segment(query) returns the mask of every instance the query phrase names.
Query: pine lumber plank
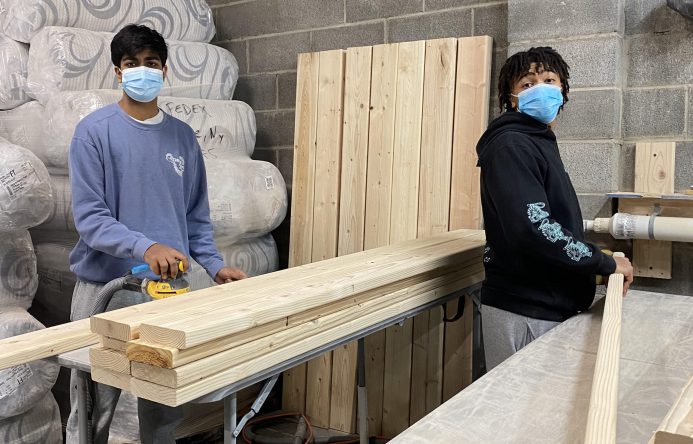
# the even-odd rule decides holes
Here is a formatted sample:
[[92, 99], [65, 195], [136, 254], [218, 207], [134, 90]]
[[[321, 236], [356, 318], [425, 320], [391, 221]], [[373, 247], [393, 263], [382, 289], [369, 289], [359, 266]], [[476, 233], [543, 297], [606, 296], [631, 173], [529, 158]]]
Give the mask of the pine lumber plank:
[[236, 365], [294, 343], [307, 340], [322, 331], [335, 328], [392, 305], [439, 288], [454, 288], [459, 285], [470, 285], [479, 280], [481, 267], [462, 272], [455, 271], [382, 296], [378, 298], [366, 301], [357, 306], [333, 313], [261, 338], [236, 347], [173, 369], [167, 369], [136, 362], [132, 362], [133, 376], [169, 387], [176, 388], [184, 386], [227, 369], [231, 363]]
[[[212, 391], [283, 362], [290, 357], [300, 355], [316, 348], [322, 344], [326, 344], [402, 313], [438, 299], [450, 293], [455, 288], [459, 288], [469, 285], [468, 280], [463, 283], [452, 284], [443, 288], [430, 291], [402, 302], [390, 305], [386, 308], [363, 316], [358, 319], [312, 336], [309, 340], [300, 341], [234, 366], [228, 369], [194, 383], [176, 389], [133, 378], [131, 390], [134, 395], [170, 406], [176, 406], [197, 398]], [[473, 278], [467, 278], [478, 283], [483, 277], [482, 273]]]
[[[623, 284], [624, 275], [618, 274], [610, 275], [603, 314], [600, 337], [593, 378], [587, 424], [584, 442], [588, 444], [601, 443], [616, 443], [616, 429], [618, 394], [621, 322], [622, 314]], [[623, 253], [614, 253], [614, 255], [623, 257]]]
[[90, 362], [93, 367], [98, 367], [113, 372], [123, 373], [129, 375], [131, 374], [131, 366], [126, 354], [118, 351], [100, 347], [93, 347], [89, 349], [90, 355]]
[[413, 319], [409, 318], [401, 325], [392, 326], [386, 330], [385, 359], [385, 372], [383, 394], [383, 408], [382, 433], [386, 436], [396, 436], [409, 426], [410, 422], [409, 414], [411, 374], [411, 365], [413, 325]]
[[[450, 210], [451, 170], [457, 49], [457, 39], [426, 40], [422, 113], [421, 150], [417, 237], [424, 237], [449, 231]], [[412, 358], [410, 421], [415, 422], [440, 404], [442, 393], [443, 330], [441, 309], [437, 307], [414, 318], [414, 340]]]
[[[192, 305], [189, 311], [182, 311], [177, 314], [177, 319], [163, 319], [159, 322], [142, 324], [141, 328], [142, 338], [148, 341], [180, 348], [188, 348], [259, 325], [334, 302], [358, 293], [368, 291], [415, 274], [423, 273], [436, 268], [451, 265], [465, 256], [466, 252], [479, 248], [483, 243], [483, 232], [469, 232], [462, 237], [429, 248], [419, 249], [415, 253], [407, 252], [388, 254], [372, 258], [366, 266], [348, 273], [341, 273], [331, 280], [315, 279], [309, 284], [294, 287], [284, 292], [274, 292], [265, 297], [263, 304], [231, 305], [227, 303], [212, 309], [206, 308], [202, 310]], [[212, 319], [209, 315], [210, 311], [216, 314]], [[444, 238], [451, 235], [445, 234], [439, 237]], [[237, 292], [233, 298], [240, 297]]]
[[85, 319], [56, 326], [4, 339], [0, 340], [0, 370], [36, 360], [58, 355], [58, 354], [97, 344], [100, 337], [89, 330], [89, 320]]
[[[369, 138], [367, 178], [364, 248], [367, 250], [388, 245], [390, 241], [390, 231], [395, 120], [397, 89], [397, 74], [398, 44], [374, 45], [371, 81], [371, 108], [369, 126]], [[364, 341], [366, 358], [366, 386], [368, 402], [368, 429], [370, 435], [378, 435], [382, 433], [382, 420], [385, 359], [385, 331], [381, 330], [366, 337]]]
[[[645, 193], [670, 194], [674, 192], [675, 150], [676, 142], [638, 142], [636, 146], [635, 163], [635, 178], [634, 191]], [[672, 243], [665, 241], [633, 240], [633, 263], [635, 276], [665, 279], [671, 279], [672, 259]]]
[[122, 341], [117, 339], [111, 338], [105, 336], [101, 336], [100, 343], [102, 347], [110, 349], [119, 351], [126, 352], [128, 343], [126, 341]]
[[295, 131], [293, 176], [292, 187], [292, 202], [290, 232], [289, 267], [311, 263], [313, 223], [313, 213], [315, 170], [316, 155], [315, 148], [317, 129], [318, 76], [320, 64], [320, 59], [318, 53], [307, 53], [298, 55]]
[[108, 385], [114, 387], [130, 392], [132, 391], [132, 382], [134, 379], [131, 375], [98, 367], [92, 367], [91, 372], [91, 379], [95, 382]]
[[[464, 308], [464, 315], [456, 321], [445, 324], [444, 354], [443, 369], [443, 392], [442, 401], [444, 402], [448, 400], [471, 383], [472, 371], [472, 317], [473, 303], [470, 297], [463, 298]], [[448, 303], [446, 314], [450, 318], [457, 313], [459, 301], [455, 300]]]
[[464, 38], [458, 39], [457, 75], [456, 82], [452, 169], [452, 188], [450, 210], [450, 230], [464, 228], [481, 228], [482, 224], [480, 197], [480, 174], [477, 165], [476, 145], [487, 126], [489, 114], [488, 103], [490, 92], [491, 79], [492, 39], [486, 36]]

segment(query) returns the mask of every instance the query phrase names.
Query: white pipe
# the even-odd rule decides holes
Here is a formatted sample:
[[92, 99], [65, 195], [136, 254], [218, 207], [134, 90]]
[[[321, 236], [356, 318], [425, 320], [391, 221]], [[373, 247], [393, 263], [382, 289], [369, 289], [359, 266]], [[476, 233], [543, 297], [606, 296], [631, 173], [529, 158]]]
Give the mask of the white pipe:
[[693, 242], [693, 218], [658, 217], [632, 215], [625, 213], [617, 213], [611, 218], [598, 218], [593, 221], [584, 221], [585, 229], [593, 228], [594, 232], [601, 233], [609, 233], [616, 239], [647, 239], [667, 241], [684, 242]]

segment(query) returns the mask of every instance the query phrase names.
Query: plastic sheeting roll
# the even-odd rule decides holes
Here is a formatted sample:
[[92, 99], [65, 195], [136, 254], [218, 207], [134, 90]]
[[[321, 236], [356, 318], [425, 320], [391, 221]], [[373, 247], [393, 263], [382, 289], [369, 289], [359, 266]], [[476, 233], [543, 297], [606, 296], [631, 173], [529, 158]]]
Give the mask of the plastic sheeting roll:
[[50, 176], [54, 198], [51, 204], [51, 216], [42, 224], [38, 228], [45, 231], [53, 230], [58, 231], [76, 233], [71, 204], [71, 194], [69, 177], [65, 176]]
[[0, 232], [34, 227], [42, 223], [51, 216], [53, 195], [48, 171], [42, 162], [32, 153], [28, 150], [0, 138]]
[[27, 76], [28, 50], [28, 45], [17, 42], [1, 34], [0, 35], [0, 109], [11, 109], [31, 100], [24, 90]]
[[18, 230], [13, 232], [0, 233], [0, 311], [4, 307], [20, 307], [27, 310], [31, 305], [38, 286], [37, 261], [33, 245], [28, 230]]
[[[43, 360], [39, 360], [6, 369], [0, 371], [0, 418], [3, 419], [24, 413], [44, 398], [54, 385], [57, 378], [60, 366], [56, 363]], [[22, 308], [0, 308], [0, 340], [42, 329], [45, 327]]]
[[44, 398], [37, 403], [29, 410], [23, 414], [4, 419], [0, 419], [0, 441], [4, 444], [62, 444], [62, 431], [59, 408], [55, 399], [51, 393], [47, 393]]
[[0, 17], [3, 32], [15, 40], [29, 42], [36, 33], [46, 26], [63, 26], [87, 29], [94, 31], [116, 32], [125, 25], [132, 23], [144, 24], [157, 30], [167, 39], [201, 42], [210, 42], [215, 33], [215, 29], [211, 9], [204, 0], [122, 0], [114, 1], [92, 0], [71, 1], [59, 0], [3, 0], [5, 8]]
[[[31, 41], [28, 66], [27, 93], [43, 103], [47, 102], [51, 95], [61, 91], [77, 91], [97, 89], [117, 89], [119, 85], [110, 56], [110, 44], [114, 34], [96, 32], [79, 29], [58, 27], [47, 27], [36, 34]], [[168, 70], [164, 87], [161, 92], [161, 96], [167, 96], [227, 100], [231, 99], [238, 77], [238, 65], [234, 56], [224, 48], [204, 43], [190, 42], [168, 41]]]
[[32, 101], [11, 110], [4, 111], [0, 111], [0, 136], [13, 144], [18, 145], [31, 151], [43, 162], [48, 162], [44, 154], [47, 148], [46, 140], [43, 133], [40, 122], [44, 122], [44, 106], [36, 101]]
[[70, 310], [73, 292], [77, 277], [69, 270], [69, 255], [77, 240], [71, 241], [66, 240], [60, 241], [53, 240], [46, 242], [35, 242], [35, 248], [37, 263], [38, 285], [30, 313], [48, 327], [65, 323], [70, 321]]
[[[158, 102], [161, 109], [191, 126], [198, 136], [198, 141], [207, 159], [211, 160], [227, 155], [251, 156], [255, 145], [256, 125], [254, 112], [248, 105], [242, 102], [171, 97], [160, 97]], [[50, 98], [46, 104], [46, 118], [42, 119], [43, 127], [41, 142], [46, 141], [39, 157], [45, 158], [47, 166], [67, 170], [69, 146], [76, 126], [79, 121], [91, 113], [107, 105], [117, 102], [122, 97], [122, 92], [116, 90], [64, 91]], [[2, 117], [0, 113], [0, 126]]]

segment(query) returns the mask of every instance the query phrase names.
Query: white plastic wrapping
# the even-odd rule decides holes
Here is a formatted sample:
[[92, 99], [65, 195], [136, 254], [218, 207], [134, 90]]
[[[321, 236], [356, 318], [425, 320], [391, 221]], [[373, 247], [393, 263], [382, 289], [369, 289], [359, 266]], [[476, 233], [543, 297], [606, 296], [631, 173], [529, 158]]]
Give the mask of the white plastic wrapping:
[[144, 24], [157, 30], [167, 39], [186, 41], [211, 41], [215, 33], [215, 29], [211, 9], [204, 0], [122, 0], [114, 1], [92, 0], [4, 0], [4, 10], [0, 15], [2, 30], [5, 34], [18, 41], [29, 42], [36, 33], [46, 26], [62, 26], [79, 28], [97, 31], [116, 32], [124, 26], [131, 23]]
[[[254, 112], [247, 104], [239, 101], [230, 101], [195, 99], [176, 97], [160, 97], [158, 102], [161, 109], [191, 126], [198, 136], [198, 141], [206, 158], [211, 160], [228, 155], [236, 155], [251, 156], [255, 145], [256, 127]], [[47, 101], [42, 133], [46, 135], [40, 139], [45, 142], [39, 156], [46, 159], [46, 165], [58, 169], [67, 170], [69, 147], [75, 128], [79, 121], [91, 113], [107, 105], [117, 102], [122, 97], [122, 92], [115, 90], [93, 90], [89, 91], [69, 91], [56, 94]], [[2, 118], [0, 113], [0, 126]]]
[[[39, 360], [6, 369], [0, 371], [0, 420], [24, 413], [44, 398], [48, 394], [55, 383], [60, 368], [58, 364], [45, 360]], [[0, 340], [42, 329], [45, 327], [22, 308], [0, 308]]]
[[51, 393], [47, 393], [44, 398], [39, 401], [29, 410], [23, 414], [4, 419], [0, 419], [0, 441], [4, 444], [63, 444], [62, 431], [59, 408], [56, 401]]
[[70, 321], [70, 309], [74, 287], [76, 282], [76, 276], [69, 270], [69, 255], [77, 241], [60, 240], [56, 239], [45, 242], [35, 242], [35, 248], [37, 263], [38, 285], [31, 309], [31, 314], [48, 327], [65, 323]]
[[21, 146], [31, 151], [45, 164], [47, 160], [44, 154], [46, 151], [47, 142], [42, 129], [42, 125], [44, 121], [44, 106], [36, 101], [31, 101], [15, 108], [5, 111], [0, 111], [0, 136], [13, 144]]
[[31, 238], [27, 230], [18, 230], [11, 232], [0, 232], [0, 311], [7, 307], [17, 307], [28, 309], [31, 305], [38, 286], [37, 261]]
[[48, 172], [44, 164], [32, 153], [28, 150], [0, 138], [0, 232], [33, 227], [39, 225], [50, 217], [52, 209], [52, 204], [53, 195]]
[[[110, 44], [114, 34], [96, 32], [80, 29], [57, 27], [45, 27], [32, 38], [29, 53], [27, 91], [29, 95], [44, 103], [54, 94], [61, 91], [79, 91], [97, 89], [117, 89], [119, 85], [110, 56]], [[224, 48], [204, 43], [172, 41], [167, 41], [169, 50], [167, 63], [168, 71], [161, 95], [166, 96], [227, 100], [231, 99], [238, 77], [238, 65], [234, 56]]]
[[29, 47], [24, 43], [20, 43], [0, 34], [0, 109], [6, 110], [14, 108], [31, 100], [25, 91], [25, 86], [27, 74], [28, 53]]
[[71, 194], [69, 176], [58, 176], [52, 175], [50, 179], [52, 186], [54, 199], [51, 203], [51, 215], [44, 223], [37, 227], [44, 231], [59, 231], [72, 233], [76, 233], [71, 204]]

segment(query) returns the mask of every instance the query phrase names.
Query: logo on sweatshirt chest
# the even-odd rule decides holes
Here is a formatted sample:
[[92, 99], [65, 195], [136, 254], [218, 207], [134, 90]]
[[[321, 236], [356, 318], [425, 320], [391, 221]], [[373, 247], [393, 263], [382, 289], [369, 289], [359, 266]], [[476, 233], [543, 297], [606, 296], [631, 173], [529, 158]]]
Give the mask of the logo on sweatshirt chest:
[[171, 163], [175, 171], [178, 175], [182, 177], [184, 172], [185, 167], [185, 163], [183, 157], [181, 156], [174, 157], [171, 153], [166, 153], [166, 160]]

